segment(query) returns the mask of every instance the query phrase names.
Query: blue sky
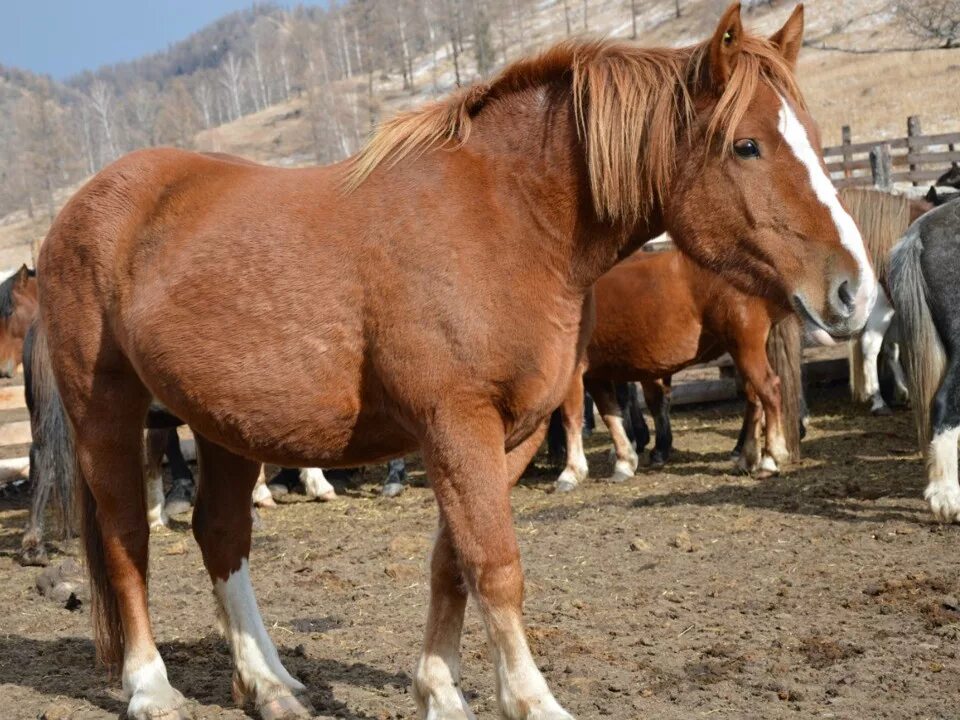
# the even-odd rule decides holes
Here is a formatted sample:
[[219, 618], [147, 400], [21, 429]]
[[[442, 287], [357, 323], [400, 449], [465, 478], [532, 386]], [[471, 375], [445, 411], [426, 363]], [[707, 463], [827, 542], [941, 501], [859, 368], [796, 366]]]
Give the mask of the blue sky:
[[0, 64], [18, 67], [64, 79], [81, 71], [131, 59], [163, 49], [229, 12], [251, 6], [251, 0], [0, 0]]

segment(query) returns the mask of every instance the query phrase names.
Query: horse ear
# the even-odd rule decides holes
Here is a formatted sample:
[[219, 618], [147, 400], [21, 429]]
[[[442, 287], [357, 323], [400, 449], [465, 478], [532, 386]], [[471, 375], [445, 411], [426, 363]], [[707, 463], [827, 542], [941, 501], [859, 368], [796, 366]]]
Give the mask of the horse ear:
[[23, 264], [16, 273], [17, 277], [17, 284], [22, 285], [26, 283], [29, 277], [29, 270], [26, 264]]
[[711, 74], [714, 84], [721, 89], [726, 86], [736, 66], [742, 48], [743, 28], [741, 17], [741, 6], [740, 2], [735, 2], [725, 11], [710, 42], [710, 49], [709, 54]]
[[780, 30], [769, 38], [770, 42], [779, 49], [783, 57], [792, 68], [796, 66], [797, 59], [803, 43], [804, 23], [804, 7], [802, 3], [797, 5], [792, 13]]

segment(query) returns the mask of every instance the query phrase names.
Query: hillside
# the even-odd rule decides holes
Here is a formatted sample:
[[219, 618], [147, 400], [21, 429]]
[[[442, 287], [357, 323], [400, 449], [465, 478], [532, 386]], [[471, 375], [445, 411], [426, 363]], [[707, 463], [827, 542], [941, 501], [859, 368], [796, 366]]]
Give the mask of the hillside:
[[[32, 216], [24, 205], [0, 218], [0, 269], [31, 260], [31, 245], [44, 235], [51, 212], [90, 171], [108, 161], [107, 140], [88, 103], [70, 104], [69, 98], [89, 98], [94, 81], [111, 87], [117, 138], [111, 141], [115, 152], [158, 142], [238, 154], [263, 162], [287, 166], [333, 161], [358, 150], [375, 121], [454, 89], [458, 76], [463, 84], [490, 74], [509, 60], [544, 47], [568, 34], [584, 32], [583, 6], [587, 7], [586, 32], [629, 37], [633, 29], [629, 0], [521, 0], [480, 3], [470, 11], [449, 0], [405, 0], [401, 3], [349, 2], [334, 15], [317, 10], [285, 12], [269, 5], [229, 16], [157, 56], [100, 71], [48, 90], [52, 118], [68, 128], [85, 118], [98, 133], [83, 156], [48, 164], [47, 177], [58, 177], [53, 194], [34, 193]], [[920, 115], [927, 133], [960, 130], [960, 96], [949, 90], [960, 84], [960, 50], [889, 51], [894, 48], [917, 45], [889, 0], [809, 0], [806, 4], [807, 46], [801, 56], [799, 78], [814, 116], [820, 124], [825, 145], [839, 142], [841, 125], [851, 124], [855, 142], [904, 135], [907, 115]], [[647, 45], [677, 45], [695, 42], [711, 31], [727, 0], [681, 0], [681, 17], [676, 16], [677, 1], [637, 2], [637, 41]], [[747, 24], [760, 32], [773, 32], [792, 10], [794, 2], [757, 0], [745, 3]], [[13, 84], [0, 72], [0, 100], [36, 95], [36, 79]], [[228, 60], [240, 57], [238, 84], [231, 89]], [[137, 113], [136, 97], [151, 105], [151, 113]], [[454, 15], [432, 14], [438, 7], [460, 7]], [[5, 162], [8, 185], [18, 162]], [[7, 210], [14, 208], [17, 195], [8, 192]], [[204, 54], [215, 37], [216, 54]], [[42, 161], [42, 148], [29, 158]], [[259, 52], [264, 66], [253, 64]]]

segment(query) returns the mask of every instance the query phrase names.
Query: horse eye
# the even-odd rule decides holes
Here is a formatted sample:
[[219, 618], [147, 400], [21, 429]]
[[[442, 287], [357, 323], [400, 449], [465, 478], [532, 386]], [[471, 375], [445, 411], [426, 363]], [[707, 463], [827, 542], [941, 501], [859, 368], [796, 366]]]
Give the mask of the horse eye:
[[755, 159], [760, 158], [760, 151], [759, 146], [755, 140], [751, 139], [741, 139], [735, 141], [733, 145], [734, 151], [737, 156], [742, 159]]

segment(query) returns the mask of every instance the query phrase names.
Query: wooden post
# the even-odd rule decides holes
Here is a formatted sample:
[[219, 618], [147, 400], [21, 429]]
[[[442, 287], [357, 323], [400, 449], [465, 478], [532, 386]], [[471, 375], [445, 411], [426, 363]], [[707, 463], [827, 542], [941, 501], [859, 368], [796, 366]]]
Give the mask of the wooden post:
[[849, 166], [852, 161], [852, 154], [850, 147], [852, 144], [851, 133], [851, 129], [849, 125], [844, 125], [841, 132], [843, 136], [841, 140], [843, 160], [843, 174], [845, 178], [851, 177], [852, 171]]
[[[907, 127], [908, 154], [919, 153], [922, 149], [919, 139], [922, 134], [920, 118], [917, 116], [910, 116], [907, 121], [908, 129]], [[911, 162], [909, 166], [911, 175], [919, 171], [920, 167], [918, 164]], [[920, 183], [917, 179], [912, 179], [912, 184], [917, 187]]]
[[892, 164], [891, 149], [889, 143], [884, 143], [874, 147], [870, 152], [870, 162], [874, 185], [879, 189], [886, 191], [891, 191], [893, 187], [892, 178]]

